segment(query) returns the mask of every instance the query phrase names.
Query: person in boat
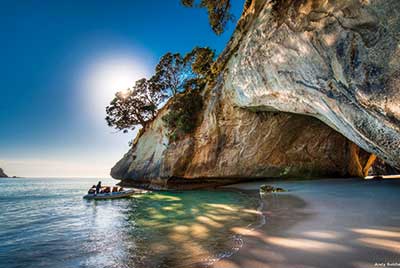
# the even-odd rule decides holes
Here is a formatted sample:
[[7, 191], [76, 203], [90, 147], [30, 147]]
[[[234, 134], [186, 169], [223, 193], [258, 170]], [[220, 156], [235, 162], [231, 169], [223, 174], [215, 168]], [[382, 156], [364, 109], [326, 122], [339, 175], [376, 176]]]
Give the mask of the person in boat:
[[96, 191], [96, 185], [94, 185], [89, 189], [88, 194], [94, 194]]
[[108, 187], [104, 187], [104, 190], [103, 188], [102, 193], [110, 193], [111, 191], [111, 187], [107, 186]]
[[98, 194], [100, 192], [101, 188], [101, 181], [99, 181], [96, 187], [96, 194]]

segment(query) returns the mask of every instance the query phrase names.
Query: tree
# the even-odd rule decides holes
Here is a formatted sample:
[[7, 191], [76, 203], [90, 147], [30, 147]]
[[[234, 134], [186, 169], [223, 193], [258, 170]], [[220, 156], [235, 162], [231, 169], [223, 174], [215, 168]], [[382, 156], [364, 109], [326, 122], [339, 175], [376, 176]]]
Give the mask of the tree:
[[[214, 51], [209, 48], [197, 47], [183, 57], [178, 53], [168, 53], [163, 56], [155, 69], [155, 75], [148, 80], [144, 78], [137, 81], [131, 89], [117, 93], [114, 98], [106, 109], [107, 115], [106, 120], [109, 126], [125, 132], [140, 125], [144, 128], [147, 123], [156, 117], [159, 106], [166, 98], [171, 97], [179, 99], [178, 104], [172, 106], [171, 111], [178, 123], [174, 123], [172, 119], [168, 121], [171, 125], [171, 129], [178, 127], [178, 129], [185, 129], [182, 124], [192, 124], [193, 122], [189, 123], [190, 119], [191, 107], [185, 107], [184, 102], [188, 103], [194, 107], [198, 107], [198, 99], [202, 97], [197, 92], [195, 96], [190, 94], [184, 97], [181, 96], [183, 92], [200, 91], [211, 76], [211, 66], [213, 63], [215, 55]], [[179, 112], [173, 109], [181, 109]]]
[[135, 85], [133, 89], [139, 97], [141, 99], [150, 107], [153, 114], [153, 117], [155, 117], [157, 109], [161, 102], [165, 100], [167, 96], [161, 89], [154, 79], [154, 77], [153, 77], [149, 80], [148, 80], [144, 78], [137, 81], [136, 81]]
[[205, 47], [195, 47], [191, 52], [187, 53], [183, 59], [186, 74], [191, 73], [190, 75], [186, 75], [182, 85], [184, 93], [175, 95], [169, 108], [169, 112], [162, 118], [169, 131], [169, 137], [171, 141], [175, 141], [178, 139], [191, 132], [196, 128], [199, 114], [203, 105], [203, 99], [200, 91], [212, 77], [211, 66], [214, 62], [215, 52], [209, 48]]
[[185, 55], [184, 60], [185, 63], [190, 65], [190, 66], [192, 70], [197, 76], [201, 78], [205, 78], [209, 76], [211, 76], [211, 67], [214, 62], [215, 55], [215, 51], [207, 47], [195, 47], [192, 51]]
[[111, 102], [106, 108], [107, 117], [105, 118], [109, 126], [121, 130], [125, 133], [130, 129], [134, 129], [140, 124], [143, 128], [150, 121], [155, 118], [158, 106], [164, 99], [165, 97], [163, 93], [157, 90], [157, 87], [153, 86], [151, 81], [144, 79], [140, 79], [135, 84], [133, 88], [125, 91], [116, 92], [115, 98]]
[[152, 80], [154, 84], [160, 91], [164, 91], [167, 95], [173, 96], [179, 93], [184, 91], [183, 85], [186, 79], [191, 75], [181, 55], [178, 53], [173, 54], [169, 52], [162, 57], [157, 65], [155, 69], [155, 74], [151, 80]]
[[223, 33], [228, 23], [229, 22], [234, 20], [234, 15], [230, 12], [231, 4], [230, 0], [201, 0], [198, 2], [194, 0], [181, 0], [181, 4], [187, 7], [196, 7], [203, 8], [207, 9], [209, 21], [211, 27], [216, 34], [219, 35]]
[[178, 95], [173, 99], [171, 104], [169, 108], [169, 112], [162, 118], [166, 125], [169, 131], [169, 139], [172, 141], [176, 141], [177, 139], [181, 138], [186, 134], [190, 133], [196, 128], [198, 120], [199, 114], [203, 105], [203, 99], [199, 91], [195, 90], [192, 90], [179, 95]]
[[214, 51], [207, 47], [195, 47], [192, 51], [188, 53], [183, 57], [178, 53], [166, 53], [160, 60], [155, 69], [155, 75], [150, 80], [153, 86], [166, 95], [170, 96], [174, 96], [185, 91], [189, 81], [192, 85], [196, 81], [200, 82], [199, 78], [203, 79], [211, 75], [211, 66], [214, 61], [215, 53]]

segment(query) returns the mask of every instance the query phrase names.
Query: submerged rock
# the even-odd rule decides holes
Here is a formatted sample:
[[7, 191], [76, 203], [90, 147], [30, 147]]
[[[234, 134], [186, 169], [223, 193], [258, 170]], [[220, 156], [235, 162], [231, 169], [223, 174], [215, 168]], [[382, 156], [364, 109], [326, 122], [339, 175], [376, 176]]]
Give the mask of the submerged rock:
[[279, 192], [288, 192], [284, 189], [279, 187], [275, 187], [270, 185], [265, 185], [265, 184], [260, 186], [260, 194], [276, 193]]
[[217, 81], [208, 85], [203, 93], [204, 103], [199, 126], [193, 133], [173, 143], [169, 143], [167, 131], [161, 118], [168, 112], [168, 105], [162, 109], [156, 119], [145, 128], [130, 151], [118, 162], [111, 172], [112, 177], [128, 182], [147, 183], [155, 187], [168, 188], [173, 184], [193, 184], [197, 183], [214, 184], [269, 177], [281, 178], [292, 177], [333, 177], [366, 176], [376, 157], [394, 167], [400, 168], [400, 71], [400, 15], [400, 1], [394, 0], [294, 1], [284, 10], [274, 11], [269, 1], [254, 0], [242, 17], [230, 42], [216, 64], [220, 71]]

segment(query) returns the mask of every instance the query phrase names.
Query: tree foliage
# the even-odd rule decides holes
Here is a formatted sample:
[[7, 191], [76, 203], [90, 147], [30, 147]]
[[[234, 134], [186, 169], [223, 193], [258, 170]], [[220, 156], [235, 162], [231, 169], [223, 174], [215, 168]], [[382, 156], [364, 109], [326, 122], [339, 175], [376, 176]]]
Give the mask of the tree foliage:
[[184, 136], [185, 134], [190, 133], [196, 128], [198, 119], [198, 115], [202, 108], [203, 104], [203, 100], [199, 90], [192, 90], [176, 96], [173, 100], [172, 104], [170, 105], [168, 114], [162, 118], [166, 125], [169, 130], [169, 137], [170, 141], [175, 141], [180, 138]]
[[[171, 113], [170, 117], [177, 121], [170, 120], [166, 120], [168, 128], [173, 132], [177, 129], [177, 133], [186, 132], [185, 123], [190, 130], [193, 122], [186, 119], [190, 118], [191, 109], [198, 108], [198, 104], [194, 98], [199, 96], [190, 94], [184, 94], [184, 92], [199, 91], [203, 88], [208, 80], [211, 76], [211, 65], [213, 64], [215, 55], [214, 51], [209, 48], [196, 47], [190, 52], [184, 56], [178, 53], [166, 53], [160, 60], [155, 69], [155, 74], [148, 80], [144, 78], [137, 81], [131, 89], [117, 93], [106, 110], [107, 115], [106, 120], [109, 126], [125, 132], [138, 126], [145, 127], [147, 123], [155, 118], [159, 107], [166, 98], [172, 97], [177, 99], [171, 107]], [[184, 103], [185, 101], [194, 107], [186, 107]]]
[[155, 118], [158, 106], [164, 99], [165, 95], [155, 87], [151, 81], [143, 78], [137, 81], [132, 89], [121, 91], [116, 93], [115, 98], [111, 101], [110, 105], [106, 107], [106, 114], [107, 112], [106, 120], [108, 125], [117, 129], [126, 132], [130, 129], [134, 129], [137, 125], [145, 126], [147, 122]]
[[185, 55], [184, 60], [185, 63], [190, 64], [192, 71], [198, 76], [202, 78], [205, 78], [211, 76], [211, 67], [214, 62], [215, 58], [215, 51], [207, 47], [195, 47], [192, 51]]
[[184, 91], [183, 84], [184, 86], [185, 81], [190, 74], [190, 70], [188, 70], [187, 66], [184, 61], [182, 56], [178, 53], [173, 54], [171, 53], [166, 53], [160, 60], [155, 69], [155, 74], [152, 79], [155, 83], [162, 91], [167, 92], [171, 97], [179, 93]]
[[196, 47], [182, 58], [184, 63], [190, 69], [194, 76], [190, 76], [191, 78], [186, 79], [183, 85], [185, 92], [175, 96], [169, 108], [168, 114], [163, 117], [163, 119], [169, 131], [169, 137], [171, 141], [174, 141], [193, 131], [197, 125], [198, 119], [197, 121], [198, 115], [203, 105], [203, 101], [200, 92], [205, 86], [207, 82], [212, 78], [211, 66], [214, 62], [215, 52], [207, 47]]
[[232, 13], [230, 12], [231, 8], [231, 4], [230, 0], [202, 0], [198, 1], [192, 0], [181, 0], [181, 4], [187, 7], [196, 7], [203, 8], [207, 9], [209, 21], [211, 27], [216, 34], [219, 35], [223, 33], [225, 29], [228, 22], [233, 21], [234, 17]]
[[215, 52], [207, 47], [196, 47], [184, 56], [178, 53], [166, 53], [160, 60], [155, 69], [155, 74], [151, 79], [156, 86], [168, 96], [174, 96], [187, 90], [187, 86], [196, 82], [200, 82], [199, 79], [203, 79], [207, 77], [211, 74], [211, 65], [213, 64], [215, 56]]

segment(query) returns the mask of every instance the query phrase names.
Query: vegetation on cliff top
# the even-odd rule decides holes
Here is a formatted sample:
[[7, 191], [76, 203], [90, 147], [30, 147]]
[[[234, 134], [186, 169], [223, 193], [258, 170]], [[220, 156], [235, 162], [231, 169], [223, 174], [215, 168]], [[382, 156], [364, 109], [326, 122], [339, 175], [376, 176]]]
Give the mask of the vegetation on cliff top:
[[169, 109], [169, 113], [164, 119], [167, 127], [171, 133], [171, 137], [178, 137], [183, 133], [187, 133], [194, 128], [195, 118], [202, 105], [201, 95], [198, 93], [212, 77], [211, 66], [214, 62], [215, 52], [207, 47], [196, 47], [184, 56], [178, 53], [166, 53], [160, 60], [155, 69], [155, 74], [149, 79], [144, 78], [137, 81], [132, 88], [116, 93], [115, 97], [106, 108], [106, 120], [109, 126], [126, 132], [139, 126], [144, 127], [156, 117], [158, 110], [168, 98], [173, 98], [172, 103]]
[[[161, 59], [155, 68], [155, 74], [149, 79], [144, 78], [137, 81], [133, 87], [122, 91], [117, 92], [114, 98], [106, 108], [106, 119], [108, 126], [113, 127], [125, 133], [138, 127], [144, 127], [156, 117], [158, 110], [168, 98], [174, 98], [169, 108], [169, 112], [163, 119], [170, 132], [170, 137], [174, 139], [194, 129], [197, 115], [202, 106], [202, 98], [198, 91], [204, 88], [205, 84], [213, 79], [214, 75], [212, 66], [214, 62], [215, 52], [207, 47], [195, 47], [193, 50], [184, 56], [178, 53], [167, 52]], [[194, 0], [181, 0], [181, 4], [187, 7], [193, 7], [206, 8], [208, 12], [209, 20], [211, 27], [216, 34], [222, 34], [228, 22], [233, 20], [233, 16], [230, 12], [231, 5], [230, 0], [202, 0], [198, 2]]]
[[157, 108], [164, 99], [166, 95], [159, 88], [158, 86], [152, 79], [148, 80], [145, 78], [138, 80], [132, 88], [124, 91], [117, 92], [114, 99], [111, 101], [110, 105], [106, 107], [106, 114], [107, 112], [106, 120], [109, 126], [126, 132], [130, 129], [134, 129], [138, 125], [145, 126], [148, 121], [152, 120], [156, 116]]
[[[154, 75], [149, 79], [144, 78], [137, 81], [133, 87], [122, 91], [117, 92], [114, 98], [106, 108], [106, 120], [108, 125], [125, 133], [138, 127], [144, 127], [156, 117], [158, 111], [166, 101], [167, 99], [172, 98], [168, 114], [162, 117], [169, 131], [170, 140], [175, 140], [192, 131], [196, 126], [197, 116], [202, 107], [203, 102], [200, 90], [204, 88], [207, 82], [212, 81], [215, 77], [215, 71], [213, 71], [213, 65], [215, 58], [215, 52], [207, 47], [195, 47], [192, 51], [183, 56], [179, 53], [174, 53], [168, 52], [161, 58], [155, 69]], [[198, 2], [194, 0], [181, 0], [181, 4], [187, 7], [191, 7], [206, 8], [208, 13], [210, 25], [215, 33], [219, 35], [224, 31], [228, 22], [233, 20], [233, 16], [230, 12], [231, 4], [230, 0], [224, 0], [220, 1], [212, 0], [202, 0]]]
[[[233, 22], [235, 18], [231, 12], [231, 0], [181, 0], [181, 4], [187, 7], [194, 8], [202, 8], [207, 10], [208, 15], [209, 23], [213, 31], [218, 35], [222, 34], [225, 30], [229, 22]], [[272, 6], [272, 11], [279, 24], [282, 24], [286, 17], [289, 16], [289, 12], [292, 8], [296, 15], [300, 6], [304, 4], [307, 0], [269, 0]], [[255, 0], [245, 0], [244, 3], [244, 7], [243, 14], [250, 7]]]
[[201, 110], [203, 106], [203, 99], [201, 95], [199, 90], [191, 90], [178, 96], [173, 100], [171, 105], [170, 105], [168, 114], [162, 118], [166, 125], [169, 131], [169, 140], [173, 142], [181, 138], [185, 135], [192, 132], [196, 128], [198, 119], [198, 115]]
[[219, 35], [223, 33], [226, 27], [229, 22], [234, 20], [234, 15], [230, 12], [231, 4], [230, 0], [202, 0], [198, 1], [192, 0], [181, 0], [182, 5], [189, 7], [194, 7], [203, 8], [207, 9], [209, 21], [211, 27], [216, 34]]

